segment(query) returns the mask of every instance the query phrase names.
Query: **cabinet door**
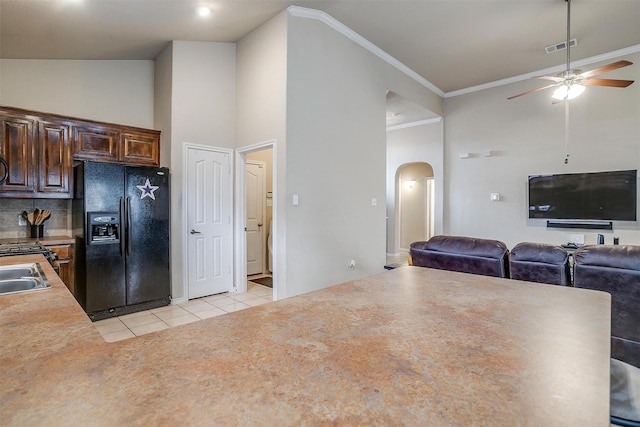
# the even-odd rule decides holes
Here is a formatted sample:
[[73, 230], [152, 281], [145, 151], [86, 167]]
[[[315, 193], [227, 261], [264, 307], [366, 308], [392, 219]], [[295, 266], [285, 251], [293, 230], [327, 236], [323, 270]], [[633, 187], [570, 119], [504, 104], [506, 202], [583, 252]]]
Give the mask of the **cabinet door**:
[[159, 166], [159, 143], [160, 137], [159, 133], [125, 132], [121, 134], [120, 143], [120, 150], [121, 156], [120, 160], [124, 163], [138, 165], [144, 165]]
[[[9, 167], [9, 172], [7, 180], [0, 188], [0, 195], [7, 194], [17, 197], [18, 193], [33, 193], [35, 189], [35, 162], [36, 154], [34, 140], [34, 120], [1, 115], [0, 154], [6, 161]], [[29, 198], [28, 194], [24, 195]]]
[[61, 245], [46, 245], [48, 249], [49, 249], [56, 253], [59, 270], [58, 274], [60, 278], [65, 284], [72, 294], [75, 296], [75, 287], [74, 256], [74, 244], [63, 244]]
[[119, 157], [119, 135], [117, 130], [108, 127], [85, 125], [78, 125], [73, 128], [74, 153], [73, 158], [78, 159], [111, 162], [117, 162]]
[[38, 176], [38, 192], [48, 193], [50, 197], [71, 197], [70, 184], [72, 168], [71, 161], [71, 149], [69, 139], [69, 125], [63, 123], [44, 121], [38, 121], [38, 150], [39, 156], [38, 167], [39, 171]]

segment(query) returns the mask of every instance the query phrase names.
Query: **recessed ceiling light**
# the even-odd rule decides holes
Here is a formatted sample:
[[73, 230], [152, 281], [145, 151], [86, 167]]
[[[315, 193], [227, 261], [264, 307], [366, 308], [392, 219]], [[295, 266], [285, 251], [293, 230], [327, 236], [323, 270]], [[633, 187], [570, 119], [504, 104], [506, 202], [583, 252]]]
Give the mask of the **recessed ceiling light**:
[[196, 11], [199, 16], [209, 16], [211, 13], [211, 8], [207, 6], [200, 6], [196, 8]]

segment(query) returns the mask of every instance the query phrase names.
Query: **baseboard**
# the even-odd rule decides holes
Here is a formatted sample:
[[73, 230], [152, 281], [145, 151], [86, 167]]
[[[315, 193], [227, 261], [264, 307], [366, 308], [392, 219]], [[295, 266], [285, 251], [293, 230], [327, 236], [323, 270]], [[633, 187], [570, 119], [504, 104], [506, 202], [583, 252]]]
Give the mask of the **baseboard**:
[[182, 297], [178, 298], [173, 298], [172, 297], [170, 305], [178, 305], [184, 303], [188, 301], [186, 297]]

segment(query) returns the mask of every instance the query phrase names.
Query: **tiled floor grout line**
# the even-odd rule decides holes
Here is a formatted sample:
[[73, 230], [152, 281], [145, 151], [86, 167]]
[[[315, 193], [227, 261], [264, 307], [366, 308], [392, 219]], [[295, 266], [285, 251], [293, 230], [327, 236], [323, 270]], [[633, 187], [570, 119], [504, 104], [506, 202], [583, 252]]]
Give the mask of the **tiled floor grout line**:
[[[269, 275], [257, 275], [248, 277], [247, 292], [238, 294], [232, 293], [224, 293], [191, 300], [181, 304], [167, 306], [99, 321], [94, 323], [96, 327], [104, 339], [110, 343], [156, 331], [194, 322], [271, 302], [273, 292], [271, 288], [252, 282], [251, 278], [258, 279]], [[406, 264], [408, 254], [401, 253], [394, 257], [387, 257], [387, 263], [397, 262], [402, 264]]]
[[189, 323], [259, 305], [272, 301], [272, 289], [262, 285], [250, 282], [246, 293], [238, 294], [224, 293], [192, 300], [176, 305], [170, 305], [158, 308], [103, 320], [94, 323], [99, 332], [106, 341], [113, 342]]

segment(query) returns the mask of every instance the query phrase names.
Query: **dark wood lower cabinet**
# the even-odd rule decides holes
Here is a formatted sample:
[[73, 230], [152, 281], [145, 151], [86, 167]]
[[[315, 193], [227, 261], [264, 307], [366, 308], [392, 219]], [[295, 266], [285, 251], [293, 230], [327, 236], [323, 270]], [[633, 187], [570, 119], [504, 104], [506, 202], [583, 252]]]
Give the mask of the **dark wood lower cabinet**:
[[42, 242], [47, 248], [56, 253], [57, 258], [56, 261], [59, 267], [58, 275], [73, 295], [75, 296], [74, 250], [74, 243], [62, 243], [52, 244], [42, 241]]

